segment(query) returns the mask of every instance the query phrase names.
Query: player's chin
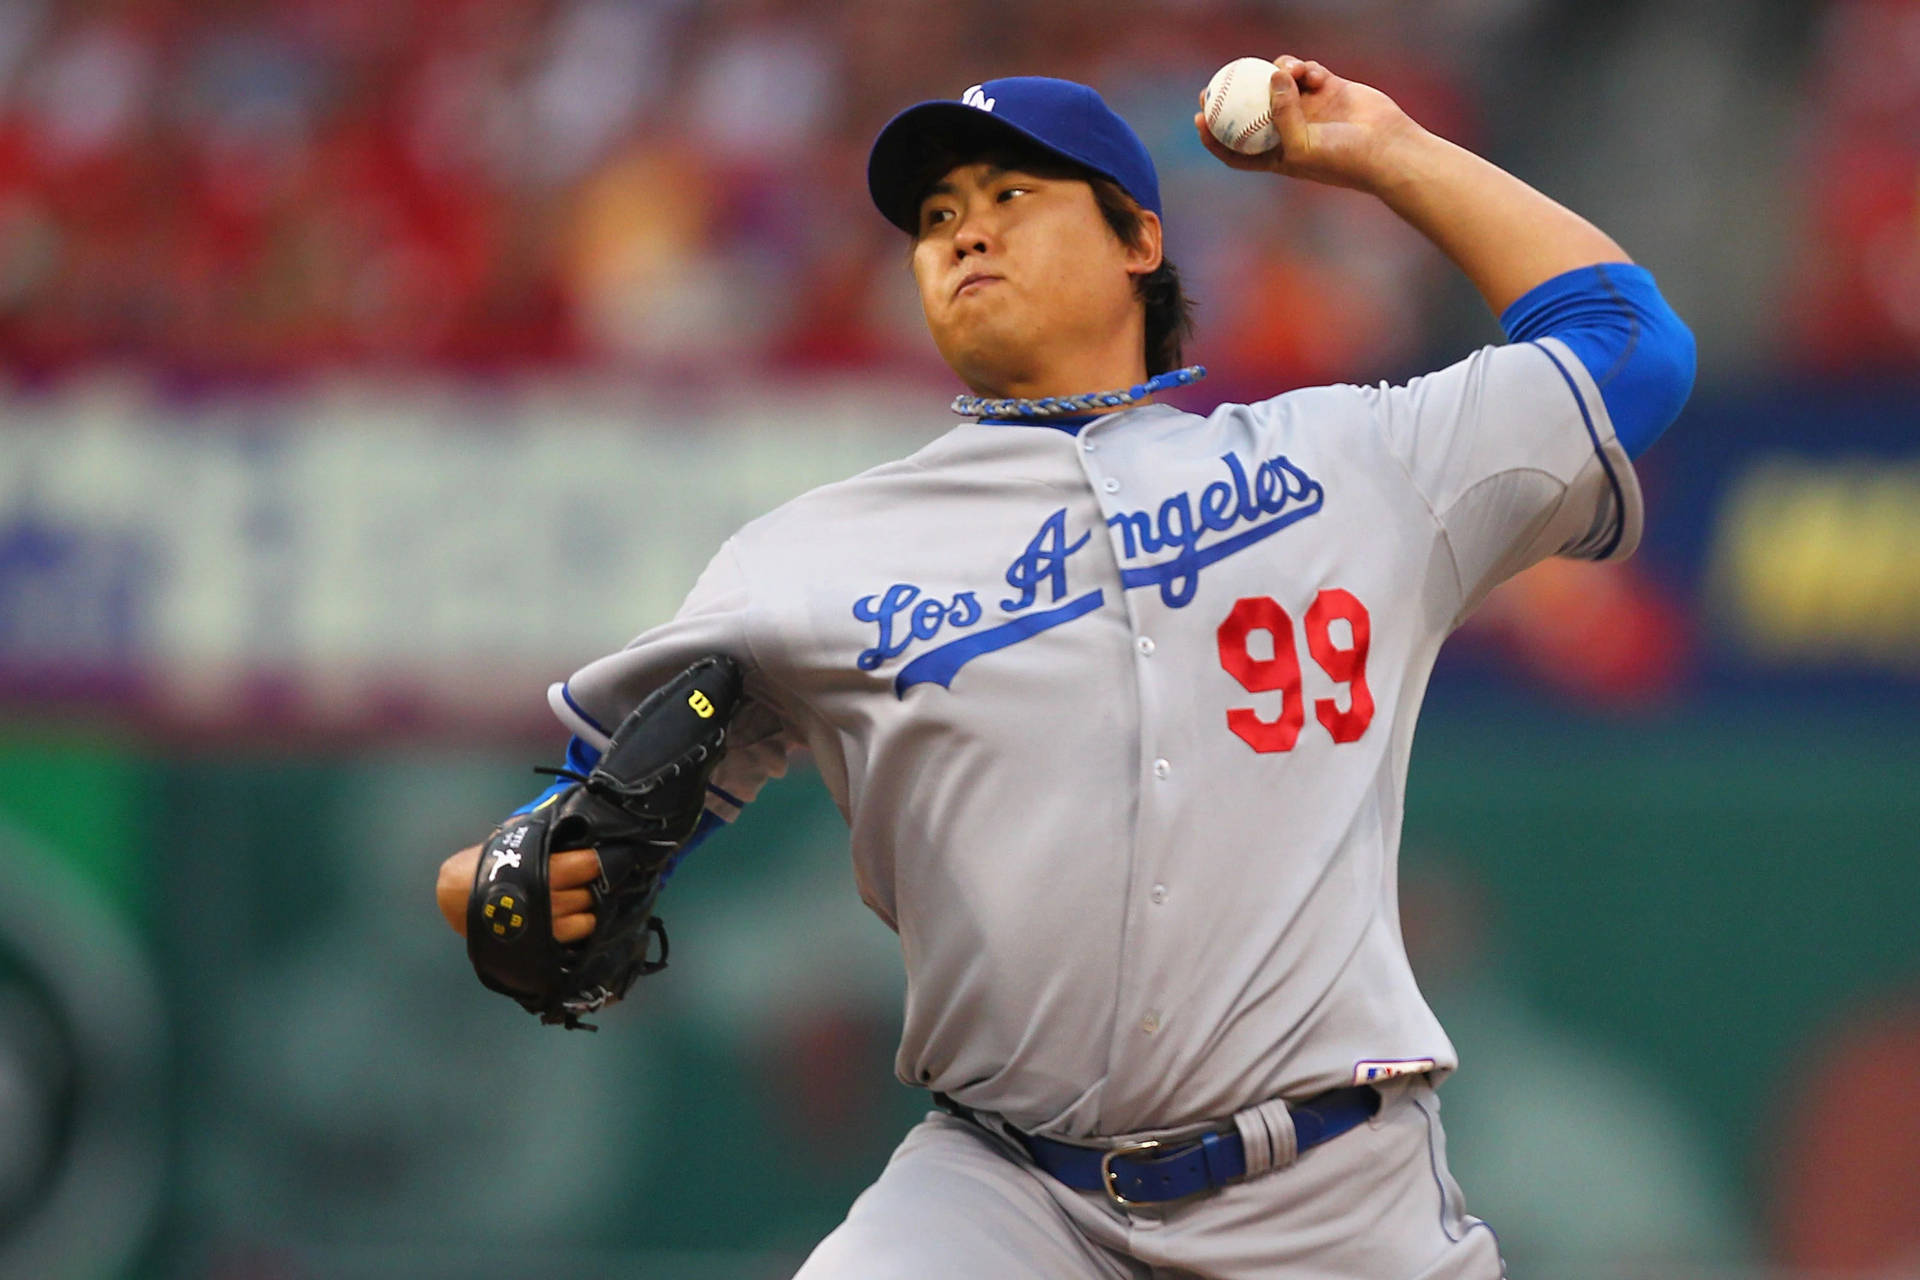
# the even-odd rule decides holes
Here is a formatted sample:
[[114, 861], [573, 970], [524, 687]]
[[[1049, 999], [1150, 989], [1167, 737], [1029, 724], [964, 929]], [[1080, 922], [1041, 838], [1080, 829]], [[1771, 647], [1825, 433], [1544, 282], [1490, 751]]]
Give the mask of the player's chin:
[[1021, 366], [1028, 356], [1032, 344], [1023, 341], [1016, 327], [1006, 324], [1004, 315], [984, 315], [967, 318], [968, 322], [951, 324], [935, 331], [936, 345], [946, 363], [971, 386], [998, 386], [1008, 372]]

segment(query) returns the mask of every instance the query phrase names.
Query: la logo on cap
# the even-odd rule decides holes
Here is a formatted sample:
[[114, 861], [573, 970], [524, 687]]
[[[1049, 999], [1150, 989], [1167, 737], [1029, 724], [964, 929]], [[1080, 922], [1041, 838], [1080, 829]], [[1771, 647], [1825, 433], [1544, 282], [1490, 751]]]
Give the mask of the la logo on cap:
[[995, 105], [995, 99], [987, 98], [984, 94], [982, 85], [976, 84], [965, 91], [960, 99], [962, 103], [991, 113]]

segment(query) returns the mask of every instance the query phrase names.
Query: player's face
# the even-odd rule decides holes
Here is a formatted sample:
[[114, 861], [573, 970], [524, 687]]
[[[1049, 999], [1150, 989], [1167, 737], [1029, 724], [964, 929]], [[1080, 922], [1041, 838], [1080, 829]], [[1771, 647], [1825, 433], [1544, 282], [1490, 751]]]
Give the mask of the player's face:
[[912, 264], [929, 330], [942, 357], [977, 393], [994, 394], [1047, 383], [1049, 369], [1075, 370], [1087, 353], [1130, 343], [1136, 352], [1143, 308], [1134, 288], [1134, 278], [1152, 271], [1160, 261], [1157, 219], [1145, 244], [1123, 245], [1108, 226], [1088, 182], [1066, 177], [1049, 177], [986, 161], [958, 166], [932, 187], [920, 204]]

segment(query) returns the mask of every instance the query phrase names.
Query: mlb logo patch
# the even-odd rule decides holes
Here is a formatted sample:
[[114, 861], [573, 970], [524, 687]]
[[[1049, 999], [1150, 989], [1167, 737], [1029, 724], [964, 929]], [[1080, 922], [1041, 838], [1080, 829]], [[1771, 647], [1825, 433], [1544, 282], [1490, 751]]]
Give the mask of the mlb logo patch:
[[1429, 1058], [1402, 1060], [1364, 1061], [1355, 1064], [1353, 1085], [1377, 1084], [1400, 1077], [1421, 1074], [1433, 1070], [1436, 1065], [1436, 1060]]

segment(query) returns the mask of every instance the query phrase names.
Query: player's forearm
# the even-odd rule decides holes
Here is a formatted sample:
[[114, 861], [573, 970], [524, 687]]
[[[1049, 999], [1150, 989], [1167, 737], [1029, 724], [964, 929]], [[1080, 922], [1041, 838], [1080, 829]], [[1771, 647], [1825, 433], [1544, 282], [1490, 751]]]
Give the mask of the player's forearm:
[[1613, 239], [1581, 217], [1482, 157], [1416, 126], [1406, 129], [1385, 152], [1373, 190], [1380, 199], [1436, 245], [1468, 276], [1497, 315], [1533, 288], [1568, 271], [1595, 264], [1632, 261]]

